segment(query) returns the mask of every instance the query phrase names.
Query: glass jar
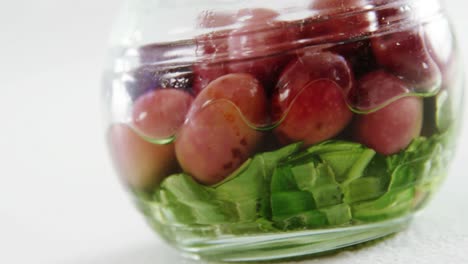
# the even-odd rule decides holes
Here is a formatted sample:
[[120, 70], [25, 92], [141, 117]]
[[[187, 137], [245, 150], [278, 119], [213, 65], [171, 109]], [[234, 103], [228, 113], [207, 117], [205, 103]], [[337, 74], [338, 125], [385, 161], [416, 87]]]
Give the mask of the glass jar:
[[459, 115], [463, 90], [462, 77], [455, 42], [449, 22], [437, 0], [298, 0], [294, 1], [172, 0], [127, 1], [113, 34], [110, 60], [105, 72], [104, 98], [108, 123], [107, 136], [112, 158], [119, 174], [128, 187], [138, 207], [158, 234], [173, 246], [194, 257], [227, 261], [271, 260], [330, 251], [392, 234], [406, 227], [413, 215], [429, 201], [444, 178], [453, 155], [461, 119]]

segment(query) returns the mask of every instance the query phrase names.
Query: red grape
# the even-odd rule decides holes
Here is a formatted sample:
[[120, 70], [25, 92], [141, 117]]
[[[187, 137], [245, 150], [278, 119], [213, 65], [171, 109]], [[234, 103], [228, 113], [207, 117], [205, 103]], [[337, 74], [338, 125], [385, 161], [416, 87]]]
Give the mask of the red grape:
[[342, 56], [329, 52], [311, 53], [306, 52], [303, 56], [292, 62], [283, 72], [274, 95], [272, 108], [274, 120], [279, 121], [284, 118], [275, 131], [284, 143], [302, 141], [308, 146], [330, 138], [342, 131], [351, 120], [352, 114], [347, 105], [343, 94], [351, 89], [353, 85], [353, 78], [350, 67]]
[[276, 97], [274, 98], [282, 109], [281, 112], [287, 109], [300, 91], [311, 82], [321, 79], [328, 79], [337, 84], [345, 94], [350, 91], [354, 84], [354, 77], [350, 66], [344, 57], [330, 52], [318, 52], [313, 49], [308, 49], [298, 58], [287, 65], [280, 76], [277, 86]]
[[214, 81], [198, 95], [193, 104], [186, 122], [183, 126], [176, 140], [176, 154], [182, 168], [200, 182], [206, 184], [214, 184], [222, 180], [236, 169], [252, 155], [260, 142], [262, 134], [250, 126], [243, 118], [255, 124], [263, 124], [267, 118], [266, 103], [266, 98], [262, 87], [257, 80], [247, 74], [229, 74]]
[[229, 73], [248, 73], [254, 75], [267, 88], [273, 87], [275, 82], [275, 78], [284, 65], [286, 64], [290, 56], [284, 55], [280, 55], [265, 57], [275, 53], [283, 51], [288, 48], [293, 40], [291, 32], [286, 28], [287, 24], [274, 19], [280, 14], [272, 10], [266, 9], [243, 9], [238, 12], [237, 16], [238, 20], [243, 26], [231, 32], [228, 38], [228, 49], [229, 59], [232, 60], [228, 66]]
[[261, 84], [252, 75], [240, 73], [242, 74], [229, 74], [221, 77], [212, 82], [197, 96], [189, 113], [189, 118], [198, 112], [203, 106], [211, 101], [222, 100], [230, 101], [235, 106], [238, 108], [243, 117], [253, 125], [259, 126], [264, 125], [268, 121], [266, 112], [267, 106], [267, 102], [265, 92]]
[[429, 52], [429, 48], [425, 40], [424, 33], [420, 27], [415, 29], [409, 30], [389, 34], [374, 38], [372, 41], [373, 50], [379, 64], [414, 86], [417, 92], [431, 92], [439, 86], [441, 79], [439, 68], [431, 57]]
[[191, 95], [183, 91], [175, 89], [160, 89], [158, 90], [152, 91], [140, 97], [135, 103], [133, 107], [133, 125], [140, 133], [147, 137], [154, 139], [165, 139], [175, 135], [175, 134], [184, 122], [193, 100]]
[[366, 75], [358, 81], [358, 85], [354, 87], [348, 95], [349, 102], [352, 106], [360, 111], [364, 111], [365, 112], [370, 111], [382, 106], [393, 99], [400, 97], [410, 92], [408, 85], [394, 75], [390, 74], [383, 70], [377, 70]]
[[[323, 36], [329, 39], [350, 39], [372, 31], [376, 24], [376, 15], [374, 11], [365, 11], [365, 7], [367, 4], [367, 0], [313, 0], [309, 6], [310, 9], [317, 11], [318, 16], [312, 18], [311, 23], [307, 23], [304, 29], [305, 37], [310, 38]], [[336, 16], [339, 14], [344, 14], [349, 13], [346, 15]]]
[[224, 63], [209, 64], [207, 63], [205, 64], [201, 63], [194, 65], [193, 69], [195, 77], [193, 81], [193, 94], [197, 95], [214, 80], [228, 73]]
[[378, 66], [374, 55], [372, 49], [371, 42], [368, 40], [362, 40], [353, 42], [337, 45], [327, 50], [339, 54], [346, 58], [352, 67], [355, 77], [358, 78], [375, 69], [379, 67]]
[[286, 117], [275, 131], [282, 142], [287, 143], [302, 141], [308, 146], [334, 137], [342, 131], [352, 119], [352, 113], [347, 106], [340, 87], [330, 80], [320, 79], [319, 80], [309, 83], [298, 95], [289, 110], [286, 111]]
[[[422, 98], [412, 96], [408, 96], [396, 100], [383, 108], [372, 113], [357, 116], [354, 125], [354, 137], [357, 141], [374, 149], [381, 154], [388, 155], [396, 153], [407, 147], [412, 140], [420, 135], [423, 121], [423, 102]], [[388, 97], [397, 96], [409, 88], [399, 79], [381, 71], [372, 73], [360, 80], [359, 85], [359, 90], [372, 102], [378, 102], [386, 100]]]
[[245, 123], [236, 107], [227, 101], [214, 101], [206, 106], [194, 115], [183, 127], [175, 143], [177, 157], [180, 164], [185, 171], [190, 174], [201, 183], [209, 185], [222, 181], [226, 177], [235, 170], [253, 154], [261, 138], [261, 133], [251, 128]]
[[131, 187], [139, 189], [149, 189], [157, 186], [161, 180], [172, 172], [176, 166], [176, 161], [173, 144], [167, 145], [157, 145], [146, 141], [136, 134], [131, 128], [124, 124], [115, 124], [110, 127], [108, 133], [109, 145], [114, 163], [120, 175]]

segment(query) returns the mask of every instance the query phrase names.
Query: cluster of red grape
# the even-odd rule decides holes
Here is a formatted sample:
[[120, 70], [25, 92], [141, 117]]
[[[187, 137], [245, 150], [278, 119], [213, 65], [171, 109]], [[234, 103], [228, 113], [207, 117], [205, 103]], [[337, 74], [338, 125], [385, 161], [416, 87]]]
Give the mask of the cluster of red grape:
[[[146, 65], [134, 72], [135, 81], [130, 87], [134, 102], [131, 127], [117, 123], [110, 129], [110, 138], [123, 174], [134, 175], [132, 185], [143, 188], [154, 185], [171, 172], [182, 169], [200, 182], [208, 185], [220, 182], [258, 151], [258, 147], [268, 138], [274, 136], [279, 146], [302, 141], [306, 147], [346, 133], [350, 139], [368, 146], [385, 155], [393, 154], [407, 147], [410, 142], [421, 133], [424, 111], [423, 98], [419, 95], [434, 93], [440, 86], [447, 59], [437, 55], [423, 26], [413, 26], [385, 34], [368, 34], [386, 22], [387, 13], [365, 12], [366, 0], [313, 1], [310, 7], [318, 13], [319, 18], [298, 26], [292, 22], [280, 21], [278, 12], [266, 9], [243, 9], [234, 14], [208, 13], [200, 17], [199, 26], [206, 28], [225, 27], [236, 23], [237, 27], [200, 36], [196, 40], [198, 54], [202, 59], [181, 71], [190, 76], [164, 83], [164, 76], [176, 73], [178, 69], [156, 73], [151, 66]], [[322, 48], [315, 46], [296, 47], [301, 40], [313, 39], [321, 36], [329, 36], [328, 41], [341, 40], [338, 44]], [[162, 145], [150, 143], [151, 139], [173, 138], [173, 143]], [[385, 12], [403, 12], [397, 9]], [[348, 12], [354, 15], [339, 15]], [[276, 53], [279, 49], [288, 51]]]

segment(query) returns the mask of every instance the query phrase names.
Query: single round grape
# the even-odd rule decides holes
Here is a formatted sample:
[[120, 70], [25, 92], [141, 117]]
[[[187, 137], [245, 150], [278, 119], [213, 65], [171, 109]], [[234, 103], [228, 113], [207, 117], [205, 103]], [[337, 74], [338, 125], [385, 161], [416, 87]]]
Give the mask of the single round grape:
[[177, 130], [181, 127], [185, 120], [187, 114], [193, 101], [193, 97], [186, 92], [176, 89], [157, 89], [159, 90], [152, 91], [142, 96], [134, 103], [132, 117], [133, 125], [138, 131], [138, 132], [151, 139], [167, 139], [176, 134]]
[[262, 126], [268, 121], [267, 108], [267, 101], [264, 89], [258, 80], [251, 75], [239, 73], [237, 74], [229, 74], [221, 77], [210, 83], [196, 98], [190, 110], [189, 118], [198, 112], [206, 104], [212, 101], [221, 100], [225, 100], [231, 102], [248, 122], [255, 126]]
[[319, 52], [314, 49], [306, 49], [302, 55], [287, 65], [280, 76], [273, 99], [274, 102], [278, 108], [276, 112], [277, 116], [274, 120], [277, 121], [282, 117], [282, 112], [286, 110], [292, 103], [300, 91], [310, 83], [319, 79], [326, 79], [331, 81], [341, 88], [342, 94], [347, 94], [352, 88], [354, 84], [354, 78], [351, 67], [343, 56], [330, 52]]
[[411, 92], [411, 91], [406, 83], [395, 76], [383, 70], [378, 70], [367, 74], [360, 79], [358, 83], [348, 95], [348, 100], [352, 107], [360, 111], [366, 112], [374, 110], [397, 98], [405, 95]]
[[[285, 117], [275, 131], [279, 138], [284, 143], [289, 143], [301, 141], [307, 146], [332, 138], [341, 132], [348, 124], [351, 120], [353, 115], [346, 103], [341, 88], [335, 83], [328, 79], [319, 79], [308, 84], [299, 92], [289, 108], [278, 107], [278, 105], [274, 105], [273, 107], [277, 114]], [[279, 102], [281, 98], [275, 98], [275, 102]]]
[[394, 33], [381, 36], [372, 39], [372, 47], [378, 63], [391, 72], [402, 78], [413, 86], [416, 91], [421, 92], [432, 92], [439, 87], [441, 80], [441, 74], [439, 68], [429, 53], [430, 47], [426, 44], [424, 33], [422, 28], [418, 28]]
[[189, 112], [187, 120], [176, 139], [176, 151], [179, 162], [184, 170], [192, 175], [199, 181], [205, 184], [213, 184], [222, 180], [237, 168], [250, 157], [261, 142], [262, 134], [251, 126], [262, 125], [268, 120], [266, 95], [262, 86], [253, 76], [246, 74], [229, 74], [212, 81], [196, 98]]
[[203, 184], [210, 185], [220, 182], [232, 173], [250, 157], [254, 154], [256, 148], [259, 144], [261, 140], [262, 134], [248, 126], [243, 119], [237, 107], [228, 101], [219, 100], [210, 103], [188, 119], [182, 128], [175, 142], [177, 159], [183, 170], [193, 176], [195, 179]]
[[195, 95], [197, 95], [213, 81], [218, 78], [222, 76], [227, 74], [227, 70], [224, 63], [208, 64], [200, 63], [193, 66], [194, 75], [193, 86], [192, 90]]
[[358, 41], [337, 45], [327, 50], [339, 54], [346, 58], [346, 59], [352, 67], [353, 71], [355, 77], [358, 78], [374, 70], [379, 68], [373, 53], [371, 42], [368, 40], [360, 40]]
[[177, 165], [175, 155], [174, 144], [162, 145], [153, 144], [144, 140], [127, 125], [123, 124], [113, 124], [108, 131], [109, 147], [114, 164], [122, 178], [130, 187], [143, 190], [148, 190], [155, 187], [167, 176], [174, 171]]
[[243, 9], [238, 12], [237, 19], [242, 26], [239, 28], [230, 32], [228, 39], [228, 54], [231, 61], [227, 66], [229, 73], [248, 73], [254, 75], [268, 89], [274, 86], [278, 74], [288, 61], [291, 56], [285, 55], [271, 55], [280, 51], [284, 51], [290, 46], [293, 40], [291, 31], [287, 27], [287, 23], [275, 20], [279, 14], [272, 10], [259, 8], [257, 9]]
[[[383, 108], [370, 114], [357, 115], [354, 122], [353, 132], [355, 140], [371, 148], [384, 155], [389, 155], [397, 153], [407, 147], [413, 139], [420, 135], [423, 121], [423, 99], [415, 96], [408, 96], [396, 100]], [[377, 72], [365, 77], [359, 83], [360, 89], [372, 96], [381, 97], [382, 93], [384, 98], [389, 96], [385, 94], [387, 89], [390, 95], [405, 87], [401, 80], [386, 73], [382, 72]]]

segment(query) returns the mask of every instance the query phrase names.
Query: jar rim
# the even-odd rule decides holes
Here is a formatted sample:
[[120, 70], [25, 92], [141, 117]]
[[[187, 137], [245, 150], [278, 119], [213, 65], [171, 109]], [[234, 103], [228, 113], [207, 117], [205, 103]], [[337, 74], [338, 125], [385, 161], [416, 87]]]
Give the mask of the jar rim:
[[[253, 59], [260, 57], [274, 56], [280, 53], [309, 46], [320, 48], [344, 43], [357, 41], [371, 37], [391, 33], [424, 24], [443, 14], [443, 10], [438, 0], [367, 0], [365, 5], [347, 8], [341, 8], [317, 11], [312, 9], [306, 10], [302, 7], [294, 7], [281, 10], [278, 16], [270, 19], [263, 20], [256, 24], [250, 24], [248, 30], [244, 30], [245, 23], [237, 21], [233, 24], [206, 28], [197, 28], [196, 37], [167, 42], [158, 42], [140, 45], [135, 43], [127, 54], [137, 54], [141, 58], [150, 58], [145, 63], [164, 65], [188, 64], [199, 61], [218, 63], [225, 61]], [[284, 30], [292, 32], [305, 28], [319, 28], [314, 34], [297, 37], [292, 40], [285, 39], [274, 45], [267, 45], [261, 48], [255, 47], [255, 52], [251, 47], [247, 47], [234, 57], [225, 51], [219, 51], [214, 54], [207, 55], [202, 52], [204, 45], [209, 45], [235, 38], [241, 38], [250, 34], [255, 34], [259, 37], [268, 38]], [[154, 58], [146, 54], [162, 49], [166, 49], [176, 51], [171, 53], [159, 52], [165, 56]], [[338, 31], [327, 30], [327, 24], [339, 23], [344, 27]], [[300, 13], [301, 17], [287, 16]], [[206, 12], [217, 12], [216, 8]], [[365, 17], [365, 23], [358, 22]], [[347, 21], [356, 22], [346, 24]]]

